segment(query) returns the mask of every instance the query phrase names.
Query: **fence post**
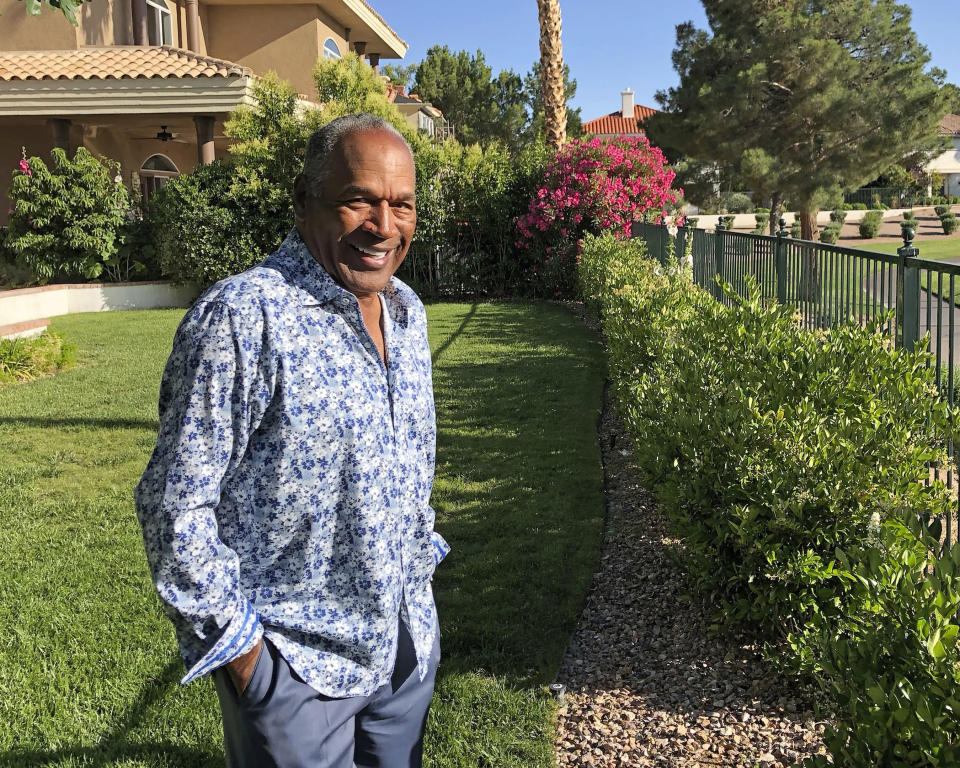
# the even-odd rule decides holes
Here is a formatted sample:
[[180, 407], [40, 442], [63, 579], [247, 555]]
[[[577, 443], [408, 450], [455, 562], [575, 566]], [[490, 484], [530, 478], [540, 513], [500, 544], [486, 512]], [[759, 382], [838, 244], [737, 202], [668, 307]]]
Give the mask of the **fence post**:
[[675, 255], [678, 261], [682, 263], [686, 255], [686, 249], [687, 227], [685, 222], [683, 226], [678, 226], [676, 238]]
[[911, 351], [919, 339], [919, 293], [920, 289], [919, 278], [919, 271], [916, 265], [906, 263], [907, 259], [916, 259], [919, 254], [919, 249], [912, 245], [915, 233], [911, 227], [903, 227], [902, 234], [904, 244], [898, 251], [898, 306], [899, 324], [901, 328], [901, 347]]
[[714, 296], [718, 301], [723, 301], [723, 292], [716, 278], [723, 278], [724, 246], [724, 238], [723, 219], [718, 217], [715, 233], [714, 275], [712, 288]]
[[777, 239], [776, 244], [776, 267], [777, 289], [777, 300], [779, 304], [784, 305], [787, 303], [787, 245], [786, 238], [789, 237], [789, 232], [786, 228], [786, 220], [782, 216], [779, 220], [779, 229], [776, 234]]
[[669, 234], [665, 221], [658, 225], [660, 240], [660, 261], [662, 267], [666, 265], [668, 255], [667, 250], [667, 242]]

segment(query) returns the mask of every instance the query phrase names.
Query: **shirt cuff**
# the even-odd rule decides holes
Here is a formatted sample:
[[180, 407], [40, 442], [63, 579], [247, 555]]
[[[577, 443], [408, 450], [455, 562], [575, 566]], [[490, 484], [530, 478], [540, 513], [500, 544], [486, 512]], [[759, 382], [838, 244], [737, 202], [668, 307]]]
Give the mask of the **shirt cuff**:
[[431, 532], [431, 536], [433, 547], [433, 552], [435, 565], [439, 564], [447, 555], [450, 550], [449, 544], [436, 531]]
[[253, 607], [247, 600], [243, 599], [242, 607], [228, 624], [215, 644], [197, 661], [188, 670], [180, 684], [185, 684], [199, 677], [210, 673], [217, 668], [252, 650], [263, 636], [263, 627]]

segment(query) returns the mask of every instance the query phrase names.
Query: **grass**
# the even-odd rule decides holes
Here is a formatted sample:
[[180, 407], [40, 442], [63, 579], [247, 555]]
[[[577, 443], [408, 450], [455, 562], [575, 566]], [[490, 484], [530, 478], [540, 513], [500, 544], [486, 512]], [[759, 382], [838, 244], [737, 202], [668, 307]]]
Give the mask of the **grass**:
[[[79, 367], [59, 375], [0, 389], [0, 766], [223, 766], [222, 741], [216, 696], [208, 678], [180, 687], [181, 666], [172, 631], [150, 584], [130, 494], [155, 443], [158, 380], [182, 310], [71, 316], [54, 320], [53, 328], [79, 343]], [[492, 766], [551, 766], [555, 710], [543, 686], [554, 678], [597, 562], [603, 519], [602, 474], [595, 432], [604, 367], [599, 340], [564, 309], [549, 304], [440, 304], [429, 307], [438, 412], [438, 466], [433, 503], [439, 513], [437, 527], [454, 548], [433, 579], [441, 618], [443, 656], [427, 737], [427, 765], [437, 768]]]

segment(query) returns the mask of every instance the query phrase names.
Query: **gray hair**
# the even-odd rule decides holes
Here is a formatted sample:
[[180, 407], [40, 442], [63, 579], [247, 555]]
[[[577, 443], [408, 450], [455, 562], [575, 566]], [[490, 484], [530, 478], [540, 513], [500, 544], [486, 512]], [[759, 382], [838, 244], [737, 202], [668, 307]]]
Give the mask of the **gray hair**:
[[396, 136], [413, 156], [412, 151], [408, 143], [396, 128], [381, 117], [367, 113], [359, 113], [336, 118], [313, 133], [308, 140], [302, 173], [311, 194], [316, 197], [322, 197], [326, 181], [329, 176], [334, 149], [346, 137], [353, 134], [376, 131], [385, 131]]

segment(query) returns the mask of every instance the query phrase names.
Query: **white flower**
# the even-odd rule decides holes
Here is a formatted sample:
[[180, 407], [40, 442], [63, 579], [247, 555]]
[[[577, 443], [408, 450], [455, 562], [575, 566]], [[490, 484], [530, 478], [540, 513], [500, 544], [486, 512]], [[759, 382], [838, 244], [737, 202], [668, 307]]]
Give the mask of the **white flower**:
[[118, 173], [114, 178], [114, 183], [119, 184], [121, 184], [123, 180], [122, 175]]

